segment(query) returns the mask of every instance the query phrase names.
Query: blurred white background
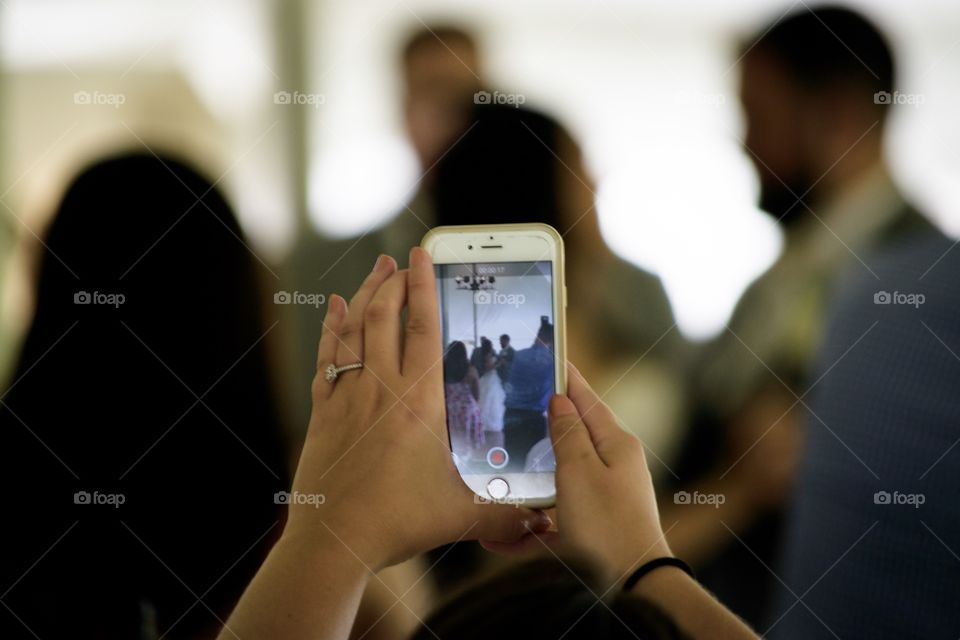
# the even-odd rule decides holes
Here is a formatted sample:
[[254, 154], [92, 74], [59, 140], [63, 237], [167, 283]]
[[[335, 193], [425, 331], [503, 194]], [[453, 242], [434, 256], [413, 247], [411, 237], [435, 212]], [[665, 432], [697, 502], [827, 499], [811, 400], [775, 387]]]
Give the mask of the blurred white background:
[[[0, 152], [0, 207], [5, 308], [17, 315], [24, 288], [23, 270], [10, 267], [8, 258], [22, 241], [35, 242], [69, 175], [85, 160], [107, 148], [136, 146], [178, 151], [201, 163], [231, 198], [258, 254], [266, 261], [281, 262], [305, 224], [331, 237], [351, 237], [383, 224], [401, 209], [420, 173], [401, 127], [397, 47], [408, 32], [423, 23], [453, 22], [476, 30], [493, 87], [524, 94], [528, 104], [559, 117], [581, 144], [596, 184], [602, 231], [614, 251], [662, 277], [683, 333], [702, 340], [721, 330], [743, 288], [775, 259], [781, 242], [777, 229], [755, 206], [756, 180], [738, 141], [742, 133], [735, 62], [738, 40], [801, 2], [765, 0], [706, 1], [548, 0], [468, 2], [464, 0], [395, 0], [270, 2], [266, 0], [138, 0], [6, 0], [0, 9], [3, 142]], [[889, 140], [889, 158], [904, 189], [951, 234], [960, 231], [960, 124], [955, 116], [960, 97], [960, 4], [946, 0], [851, 2], [877, 20], [898, 47], [901, 91], [923, 95], [923, 105], [897, 107]], [[272, 94], [283, 89], [319, 96], [313, 105], [275, 105]], [[75, 103], [76, 91], [124, 95], [123, 105]]]

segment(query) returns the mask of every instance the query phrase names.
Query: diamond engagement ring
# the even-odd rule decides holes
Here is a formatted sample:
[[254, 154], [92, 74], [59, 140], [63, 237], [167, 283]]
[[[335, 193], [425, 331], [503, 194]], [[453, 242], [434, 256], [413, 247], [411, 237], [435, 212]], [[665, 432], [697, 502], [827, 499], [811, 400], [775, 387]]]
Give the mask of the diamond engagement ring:
[[334, 383], [342, 372], [356, 369], [360, 369], [364, 366], [362, 362], [357, 362], [344, 365], [338, 367], [333, 364], [328, 365], [325, 370], [325, 378], [327, 382]]

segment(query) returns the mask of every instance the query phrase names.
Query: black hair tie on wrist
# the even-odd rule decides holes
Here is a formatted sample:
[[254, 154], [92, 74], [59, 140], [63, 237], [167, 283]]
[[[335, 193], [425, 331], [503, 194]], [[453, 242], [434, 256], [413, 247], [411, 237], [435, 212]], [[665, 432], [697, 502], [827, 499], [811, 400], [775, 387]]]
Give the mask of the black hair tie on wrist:
[[623, 587], [623, 591], [630, 591], [637, 583], [642, 578], [649, 573], [661, 567], [668, 566], [679, 568], [695, 580], [696, 578], [693, 571], [688, 564], [676, 557], [660, 557], [647, 562], [634, 571], [625, 582]]

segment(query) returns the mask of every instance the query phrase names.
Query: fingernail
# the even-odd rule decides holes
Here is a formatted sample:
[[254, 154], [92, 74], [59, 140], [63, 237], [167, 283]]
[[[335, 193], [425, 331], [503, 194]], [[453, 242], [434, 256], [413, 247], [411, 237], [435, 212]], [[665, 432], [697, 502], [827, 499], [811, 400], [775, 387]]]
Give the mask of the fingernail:
[[428, 254], [420, 247], [415, 246], [410, 249], [408, 259], [408, 263], [410, 267], [418, 266], [424, 263], [428, 256]]
[[567, 396], [559, 394], [557, 394], [552, 397], [550, 405], [550, 413], [556, 416], [560, 416], [572, 414], [576, 414], [577, 411], [575, 406]]
[[525, 528], [534, 533], [541, 533], [549, 529], [552, 524], [551, 518], [544, 511], [535, 511], [529, 518], [524, 521]]
[[377, 259], [374, 266], [373, 271], [376, 272], [381, 272], [387, 269], [389, 264], [389, 257], [385, 254], [380, 254]]
[[344, 301], [342, 297], [336, 294], [331, 294], [328, 299], [327, 312], [325, 316], [325, 319], [329, 318], [340, 313], [343, 308]]

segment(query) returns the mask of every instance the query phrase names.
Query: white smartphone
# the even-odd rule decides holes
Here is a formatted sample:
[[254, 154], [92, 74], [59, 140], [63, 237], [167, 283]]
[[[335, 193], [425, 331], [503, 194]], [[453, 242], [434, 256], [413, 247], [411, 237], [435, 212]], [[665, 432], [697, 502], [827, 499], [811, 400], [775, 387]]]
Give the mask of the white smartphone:
[[555, 461], [548, 429], [547, 403], [554, 393], [566, 393], [564, 252], [562, 238], [556, 230], [545, 224], [516, 224], [508, 225], [451, 226], [434, 228], [423, 238], [422, 245], [431, 255], [435, 264], [442, 334], [445, 401], [448, 433], [453, 460], [462, 478], [479, 499], [541, 508], [555, 504]]

